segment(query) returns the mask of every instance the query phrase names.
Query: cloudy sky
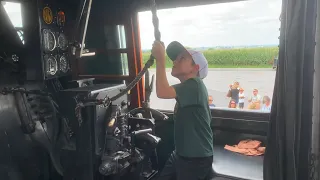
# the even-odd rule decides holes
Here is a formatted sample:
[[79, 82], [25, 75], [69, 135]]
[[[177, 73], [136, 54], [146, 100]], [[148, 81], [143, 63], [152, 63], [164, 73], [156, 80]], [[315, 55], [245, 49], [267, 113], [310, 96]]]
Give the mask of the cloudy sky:
[[[194, 47], [231, 46], [254, 45], [271, 45], [278, 44], [278, 40], [280, 23], [279, 18], [281, 10], [281, 4], [282, 0], [251, 0], [245, 1], [200, 6], [181, 8], [158, 10], [158, 14], [160, 23], [160, 30], [162, 34], [162, 41], [166, 44], [176, 39], [187, 46]], [[142, 49], [150, 49], [154, 40], [151, 11], [139, 13], [141, 37]], [[15, 26], [21, 27], [22, 24], [20, 12], [20, 5], [16, 3], [6, 3], [5, 8]]]
[[[177, 40], [187, 46], [194, 47], [230, 46], [255, 45], [263, 45], [278, 44], [278, 40], [280, 23], [279, 18], [281, 10], [281, 0], [250, 0], [247, 1], [228, 3], [172, 9], [159, 10], [158, 13], [160, 24], [160, 30], [162, 34], [162, 41], [166, 44], [173, 40]], [[151, 12], [139, 12], [142, 49], [150, 49], [154, 40]]]

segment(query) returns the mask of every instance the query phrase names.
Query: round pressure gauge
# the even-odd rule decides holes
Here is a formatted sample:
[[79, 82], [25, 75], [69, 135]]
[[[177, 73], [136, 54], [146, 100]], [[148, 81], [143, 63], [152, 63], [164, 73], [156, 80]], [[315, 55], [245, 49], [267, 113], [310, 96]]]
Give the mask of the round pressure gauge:
[[58, 64], [56, 58], [52, 56], [51, 56], [47, 59], [46, 64], [46, 71], [47, 75], [52, 75], [52, 76], [56, 74], [58, 70]]
[[61, 50], [65, 51], [68, 47], [68, 41], [65, 35], [66, 34], [61, 33], [58, 38], [58, 45]]
[[43, 46], [45, 51], [49, 51], [49, 52], [53, 51], [56, 47], [56, 38], [53, 32], [49, 30], [45, 29], [44, 31], [43, 29]]
[[64, 55], [60, 57], [60, 62], [59, 66], [60, 64], [60, 69], [63, 73], [67, 73], [69, 69], [69, 64], [67, 60], [67, 57]]

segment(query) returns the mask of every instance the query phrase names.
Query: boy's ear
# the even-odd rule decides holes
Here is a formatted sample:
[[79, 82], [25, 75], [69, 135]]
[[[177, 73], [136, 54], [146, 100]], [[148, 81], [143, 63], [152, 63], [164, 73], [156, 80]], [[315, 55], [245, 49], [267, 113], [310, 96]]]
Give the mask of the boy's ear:
[[200, 67], [197, 63], [195, 66], [197, 71], [201, 70], [200, 69]]

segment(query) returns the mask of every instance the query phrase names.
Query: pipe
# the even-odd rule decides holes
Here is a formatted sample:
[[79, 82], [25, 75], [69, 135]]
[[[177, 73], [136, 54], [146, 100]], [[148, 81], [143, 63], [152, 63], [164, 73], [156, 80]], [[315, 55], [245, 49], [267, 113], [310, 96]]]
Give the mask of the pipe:
[[314, 60], [314, 74], [313, 97], [312, 124], [312, 128], [311, 155], [309, 160], [310, 162], [312, 167], [309, 168], [309, 173], [310, 177], [313, 177], [313, 179], [319, 179], [320, 175], [319, 166], [319, 154], [320, 148], [319, 144], [320, 138], [319, 140], [320, 135], [319, 131], [320, 131], [320, 87], [319, 79], [320, 75], [320, 44], [320, 24], [319, 20], [320, 8], [320, 3], [317, 3], [317, 14], [318, 14], [316, 22], [316, 26], [315, 43], [316, 41]]

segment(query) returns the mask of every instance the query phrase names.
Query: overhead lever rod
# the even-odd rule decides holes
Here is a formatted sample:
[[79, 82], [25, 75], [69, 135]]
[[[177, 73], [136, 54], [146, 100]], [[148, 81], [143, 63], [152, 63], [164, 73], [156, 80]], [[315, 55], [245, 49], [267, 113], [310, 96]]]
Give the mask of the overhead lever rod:
[[[76, 22], [76, 29], [74, 30], [79, 30], [77, 29], [84, 30], [81, 32], [80, 30], [80, 35], [78, 35], [80, 39], [81, 43], [78, 42], [77, 37], [74, 38], [72, 53], [78, 58], [89, 56], [94, 56], [95, 54], [95, 52], [89, 52], [89, 50], [88, 49], [84, 49], [85, 47], [85, 42], [87, 29], [90, 15], [92, 3], [92, 0], [83, 0], [78, 13], [79, 15]], [[81, 27], [84, 15], [85, 14], [83, 29]]]
[[89, 0], [88, 5], [87, 13], [86, 14], [85, 25], [82, 37], [83, 37], [82, 40], [81, 44], [79, 57], [81, 58], [83, 56], [93, 56], [96, 54], [93, 52], [84, 52], [85, 41], [86, 37], [87, 28], [89, 20], [91, 10], [92, 0]]

